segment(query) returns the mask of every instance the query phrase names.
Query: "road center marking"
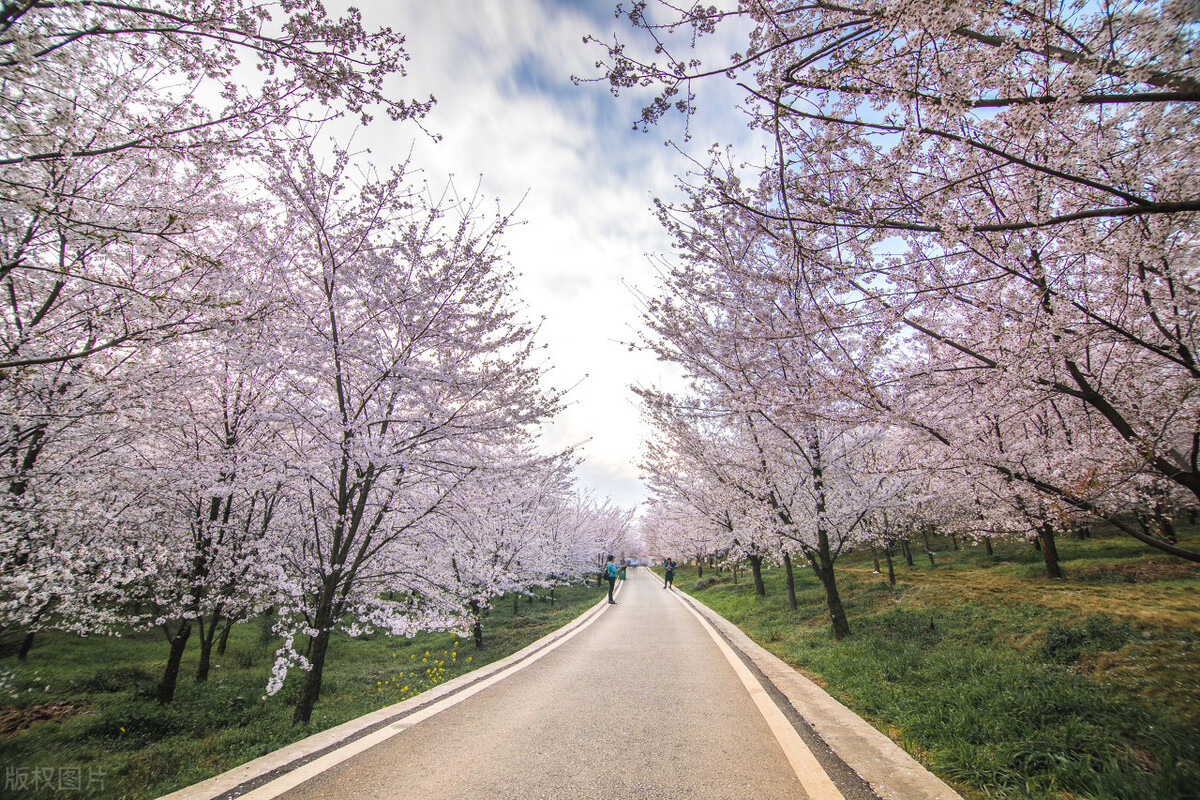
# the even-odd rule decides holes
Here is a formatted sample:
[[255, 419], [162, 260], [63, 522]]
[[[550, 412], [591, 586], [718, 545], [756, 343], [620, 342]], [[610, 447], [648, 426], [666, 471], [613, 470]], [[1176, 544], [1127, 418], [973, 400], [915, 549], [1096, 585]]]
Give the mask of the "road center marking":
[[768, 694], [761, 684], [722, 637], [715, 630], [705, 618], [681, 597], [676, 596], [677, 600], [697, 619], [716, 644], [745, 687], [783, 751], [810, 800], [846, 800], [789, 721]]

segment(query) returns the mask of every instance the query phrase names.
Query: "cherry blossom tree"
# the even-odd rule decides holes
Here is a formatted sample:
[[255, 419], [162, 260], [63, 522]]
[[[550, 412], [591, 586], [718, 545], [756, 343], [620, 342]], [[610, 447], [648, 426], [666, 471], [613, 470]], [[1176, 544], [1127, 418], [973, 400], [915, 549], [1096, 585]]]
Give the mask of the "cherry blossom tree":
[[[509, 218], [482, 219], [479, 205], [418, 194], [401, 168], [384, 178], [352, 175], [348, 153], [336, 148], [327, 167], [307, 147], [295, 146], [274, 157], [269, 185], [284, 210], [275, 229], [288, 238], [294, 259], [287, 274], [290, 306], [279, 333], [292, 357], [286, 373], [292, 493], [304, 523], [292, 531], [285, 566], [289, 576], [280, 624], [286, 639], [270, 689], [278, 690], [288, 663], [299, 661], [306, 671], [294, 720], [306, 723], [318, 697], [329, 638], [338, 625], [354, 634], [364, 625], [381, 627], [395, 634], [455, 625], [457, 608], [421, 570], [424, 527], [480, 466], [475, 456], [492, 448], [521, 445], [559, 406], [559, 394], [541, 387], [542, 368], [535, 360], [534, 330], [521, 321], [509, 298], [513, 276], [500, 242]], [[309, 637], [305, 653], [295, 653], [291, 644], [301, 632]]]
[[[0, 400], [5, 411], [0, 446], [4, 456], [5, 520], [0, 548], [13, 593], [0, 588], [0, 595], [32, 602], [33, 617], [21, 613], [0, 623], [36, 630], [52, 608], [58, 623], [75, 628], [97, 615], [82, 602], [66, 607], [61, 601], [81, 588], [100, 585], [95, 563], [70, 578], [64, 571], [68, 565], [90, 563], [106, 535], [104, 522], [119, 507], [128, 513], [145, 499], [137, 497], [145, 488], [114, 486], [102, 472], [127, 473], [119, 456], [138, 435], [136, 416], [169, 395], [151, 389], [163, 362], [160, 350], [185, 329], [193, 336], [243, 315], [253, 296], [236, 277], [243, 267], [269, 265], [268, 252], [252, 231], [253, 210], [218, 191], [210, 181], [190, 182], [183, 174], [164, 169], [163, 180], [148, 192], [193, 191], [196, 217], [206, 223], [189, 233], [186, 242], [112, 241], [92, 244], [86, 237], [61, 236], [58, 256], [71, 262], [10, 270], [4, 279], [8, 299], [1, 334], [7, 355], [20, 362], [0, 371]], [[148, 318], [168, 326], [150, 338], [125, 334]], [[27, 245], [47, 232], [29, 219], [20, 239]], [[189, 248], [220, 256], [222, 261], [193, 261], [186, 255]], [[90, 270], [93, 277], [78, 284], [67, 274], [76, 268]], [[45, 354], [63, 346], [81, 356], [64, 360]], [[142, 184], [135, 180], [111, 188], [114, 196]], [[87, 502], [89, 489], [102, 486], [113, 496], [96, 491], [94, 504]], [[192, 300], [203, 295], [205, 310], [198, 314]], [[234, 209], [243, 212], [240, 220], [226, 216]], [[110, 543], [119, 548], [123, 533]], [[251, 318], [267, 307], [261, 303]], [[92, 347], [102, 340], [112, 346]]]
[[286, 123], [384, 111], [393, 119], [420, 119], [431, 103], [397, 100], [384, 92], [384, 81], [403, 72], [403, 38], [388, 30], [366, 32], [356, 11], [332, 20], [317, 0], [272, 4], [147, 2], [141, 4], [15, 0], [0, 7], [0, 273], [5, 298], [0, 333], [0, 445], [5, 493], [0, 548], [2, 625], [38, 626], [52, 608], [71, 626], [92, 612], [77, 590], [102, 584], [91, 555], [107, 551], [115, 565], [122, 559], [100, 544], [112, 509], [136, 507], [139, 495], [112, 486], [107, 511], [88, 504], [78, 482], [103, 479], [112, 462], [102, 459], [125, 442], [126, 427], [82, 424], [97, 418], [121, 421], [127, 391], [139, 381], [145, 355], [181, 336], [209, 332], [236, 320], [259, 319], [267, 310], [238, 296], [236, 244], [252, 245], [253, 224], [241, 224], [246, 204], [233, 180], [266, 144], [297, 136]]
[[[1140, 526], [1127, 522], [1127, 486], [1172, 486], [1166, 497], [1200, 502], [1200, 399], [1196, 358], [1196, 147], [1200, 81], [1194, 61], [1197, 27], [1183, 2], [1067, 3], [1050, 8], [1018, 2], [930, 4], [879, 1], [843, 4], [742, 3], [727, 12], [701, 6], [650, 10], [644, 2], [624, 10], [636, 30], [649, 36], [656, 55], [642, 60], [621, 41], [606, 46], [605, 76], [615, 90], [654, 86], [660, 94], [646, 109], [642, 123], [650, 125], [673, 108], [693, 111], [695, 81], [728, 78], [744, 91], [749, 124], [773, 141], [773, 153], [745, 180], [722, 158], [701, 174], [681, 211], [701, 215], [715, 208], [737, 209], [745, 216], [726, 219], [743, 231], [764, 231], [786, 246], [794, 284], [827, 289], [819, 296], [826, 318], [820, 326], [793, 331], [834, 352], [854, 318], [854, 336], [873, 336], [877, 353], [894, 357], [890, 376], [851, 360], [840, 365], [846, 397], [924, 433], [951, 451], [970, 453], [987, 419], [941, 414], [937, 397], [963, 395], [978, 383], [998, 414], [1015, 405], [1049, 420], [1058, 413], [1092, 427], [1052, 459], [979, 459], [975, 462], [1031, 488], [1051, 502], [1106, 520], [1129, 535], [1174, 555], [1198, 561], [1199, 555], [1172, 542], [1144, 490]], [[699, 64], [688, 37], [712, 35], [738, 17], [754, 26], [742, 50], [721, 63]]]
[[639, 528], [651, 554], [660, 558], [669, 557], [684, 561], [695, 560], [699, 569], [699, 577], [703, 576], [704, 560], [718, 547], [717, 538], [723, 530], [712, 525], [690, 505], [679, 500], [668, 499], [656, 492], [639, 521]]
[[609, 555], [620, 557], [631, 556], [641, 552], [645, 546], [635, 525], [635, 509], [618, 505], [609, 498], [599, 499], [591, 491], [577, 492], [568, 508], [568, 525], [573, 532], [572, 556], [573, 572], [579, 575], [597, 575]]
[[[132, 341], [181, 333], [206, 324], [198, 315], [209, 298], [196, 286], [195, 275], [220, 260], [220, 250], [197, 248], [191, 235], [213, 207], [196, 194], [210, 192], [234, 156], [252, 154], [264, 143], [295, 135], [282, 126], [291, 120], [351, 113], [367, 118], [371, 109], [382, 108], [394, 119], [420, 118], [429, 105], [394, 99], [383, 92], [384, 80], [403, 71], [403, 38], [387, 30], [366, 32], [355, 10], [342, 20], [330, 19], [318, 0], [278, 4], [249, 4], [235, 0], [206, 3], [48, 3], [20, 0], [4, 5], [0, 18], [0, 120], [3, 132], [0, 172], [4, 218], [0, 274], [22, 302], [6, 323], [20, 330], [20, 347], [0, 354], [0, 370], [79, 358]], [[155, 250], [160, 257], [150, 261], [133, 247]]]
[[[759, 557], [778, 550], [789, 576], [789, 599], [794, 607], [791, 553], [799, 550], [822, 583], [834, 635], [839, 639], [851, 633], [833, 571], [837, 557], [868, 533], [863, 523], [871, 505], [857, 494], [861, 483], [848, 463], [847, 437], [810, 422], [802, 423], [798, 433], [775, 415], [779, 410], [766, 407], [724, 415], [725, 436], [713, 432], [712, 420], [722, 420], [719, 407], [693, 405], [690, 412], [667, 396], [645, 392], [660, 433], [669, 431], [672, 452], [688, 466], [667, 481], [661, 469], [654, 484], [664, 499], [685, 502], [703, 513], [702, 503], [712, 503], [704, 516], [716, 529], [724, 529], [729, 548]], [[679, 480], [682, 475], [703, 475], [703, 480]], [[696, 424], [696, 417], [708, 418], [708, 425]], [[703, 491], [705, 483], [719, 491]]]
[[446, 574], [449, 579], [444, 588], [463, 608], [477, 648], [483, 646], [483, 620], [497, 598], [510, 593], [514, 598], [534, 587], [552, 586], [564, 579], [564, 518], [572, 481], [573, 464], [569, 452], [550, 457], [522, 451], [513, 452], [491, 451], [475, 455], [471, 461], [477, 465], [465, 482], [437, 510], [436, 521], [429, 526], [433, 540], [427, 574]]
[[[661, 290], [647, 301], [645, 345], [662, 359], [678, 364], [693, 382], [697, 398], [689, 403], [645, 393], [662, 430], [672, 429], [673, 450], [689, 452], [689, 471], [707, 471], [715, 482], [730, 489], [758, 509], [747, 513], [742, 539], [757, 556], [775, 536], [790, 539], [822, 581], [835, 637], [849, 634], [833, 570], [836, 557], [866, 532], [862, 525], [874, 492], [850, 465], [880, 415], [867, 404], [874, 398], [841, 376], [876, 373], [887, 346], [873, 329], [859, 330], [854, 306], [830, 310], [823, 301], [836, 288], [821, 276], [797, 282], [791, 240], [759, 224], [741, 208], [718, 207], [677, 215], [660, 206], [660, 217], [677, 242], [677, 262], [663, 266]], [[700, 432], [704, 424], [720, 426], [723, 436]], [[790, 567], [790, 552], [784, 547], [785, 565]]]
[[[284, 361], [273, 344], [268, 324], [242, 325], [228, 331], [190, 338], [154, 355], [155, 374], [140, 381], [143, 391], [155, 392], [155, 401], [130, 412], [131, 421], [142, 434], [132, 441], [126, 461], [115, 473], [122, 484], [147, 487], [141, 502], [160, 509], [161, 520], [152, 529], [138, 529], [125, 546], [143, 566], [143, 602], [170, 642], [170, 653], [158, 696], [159, 702], [170, 702], [184, 649], [195, 626], [201, 640], [196, 680], [207, 680], [211, 654], [218, 632], [273, 605], [281, 578], [279, 513], [287, 480], [281, 437], [281, 377]], [[269, 274], [255, 287], [247, 286], [246, 296], [269, 292]]]

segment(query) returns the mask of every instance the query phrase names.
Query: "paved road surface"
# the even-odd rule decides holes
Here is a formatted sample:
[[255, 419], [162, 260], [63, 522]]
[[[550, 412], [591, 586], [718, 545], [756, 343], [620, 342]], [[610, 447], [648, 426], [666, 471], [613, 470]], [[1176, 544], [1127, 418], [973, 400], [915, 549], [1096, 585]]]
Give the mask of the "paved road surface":
[[282, 794], [289, 800], [336, 800], [340, 798], [410, 798], [455, 800], [649, 798], [766, 800], [809, 797], [767, 723], [718, 646], [693, 615], [647, 570], [631, 570], [616, 604], [574, 638], [516, 674]]

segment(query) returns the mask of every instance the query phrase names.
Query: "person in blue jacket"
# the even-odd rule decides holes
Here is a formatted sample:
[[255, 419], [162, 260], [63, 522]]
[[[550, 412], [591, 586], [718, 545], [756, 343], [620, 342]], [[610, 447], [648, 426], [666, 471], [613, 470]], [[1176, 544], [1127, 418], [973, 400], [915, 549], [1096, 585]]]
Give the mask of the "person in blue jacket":
[[617, 604], [613, 598], [617, 576], [617, 569], [614, 563], [614, 556], [610, 555], [607, 558], [607, 563], [605, 569], [605, 576], [609, 584], [608, 595], [608, 602], [611, 604]]
[[664, 585], [664, 589], [673, 586], [675, 563], [673, 559], [667, 558], [664, 563], [664, 570], [665, 574]]

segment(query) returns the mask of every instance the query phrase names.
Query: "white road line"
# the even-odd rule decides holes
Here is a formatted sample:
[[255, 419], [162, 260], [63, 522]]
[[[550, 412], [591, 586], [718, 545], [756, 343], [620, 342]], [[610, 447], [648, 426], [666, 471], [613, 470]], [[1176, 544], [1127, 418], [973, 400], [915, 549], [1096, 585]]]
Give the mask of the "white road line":
[[768, 694], [761, 684], [726, 642], [712, 627], [704, 617], [673, 591], [672, 595], [695, 617], [709, 634], [738, 676], [758, 708], [783, 751], [810, 800], [846, 800], [789, 721]]
[[607, 609], [605, 604], [600, 610], [574, 630], [527, 658], [438, 702], [405, 717], [399, 721], [358, 739], [340, 748], [291, 771], [268, 783], [241, 796], [246, 800], [271, 800], [340, 763], [385, 741], [426, 719], [446, 710], [537, 661], [580, 633], [600, 618]]

